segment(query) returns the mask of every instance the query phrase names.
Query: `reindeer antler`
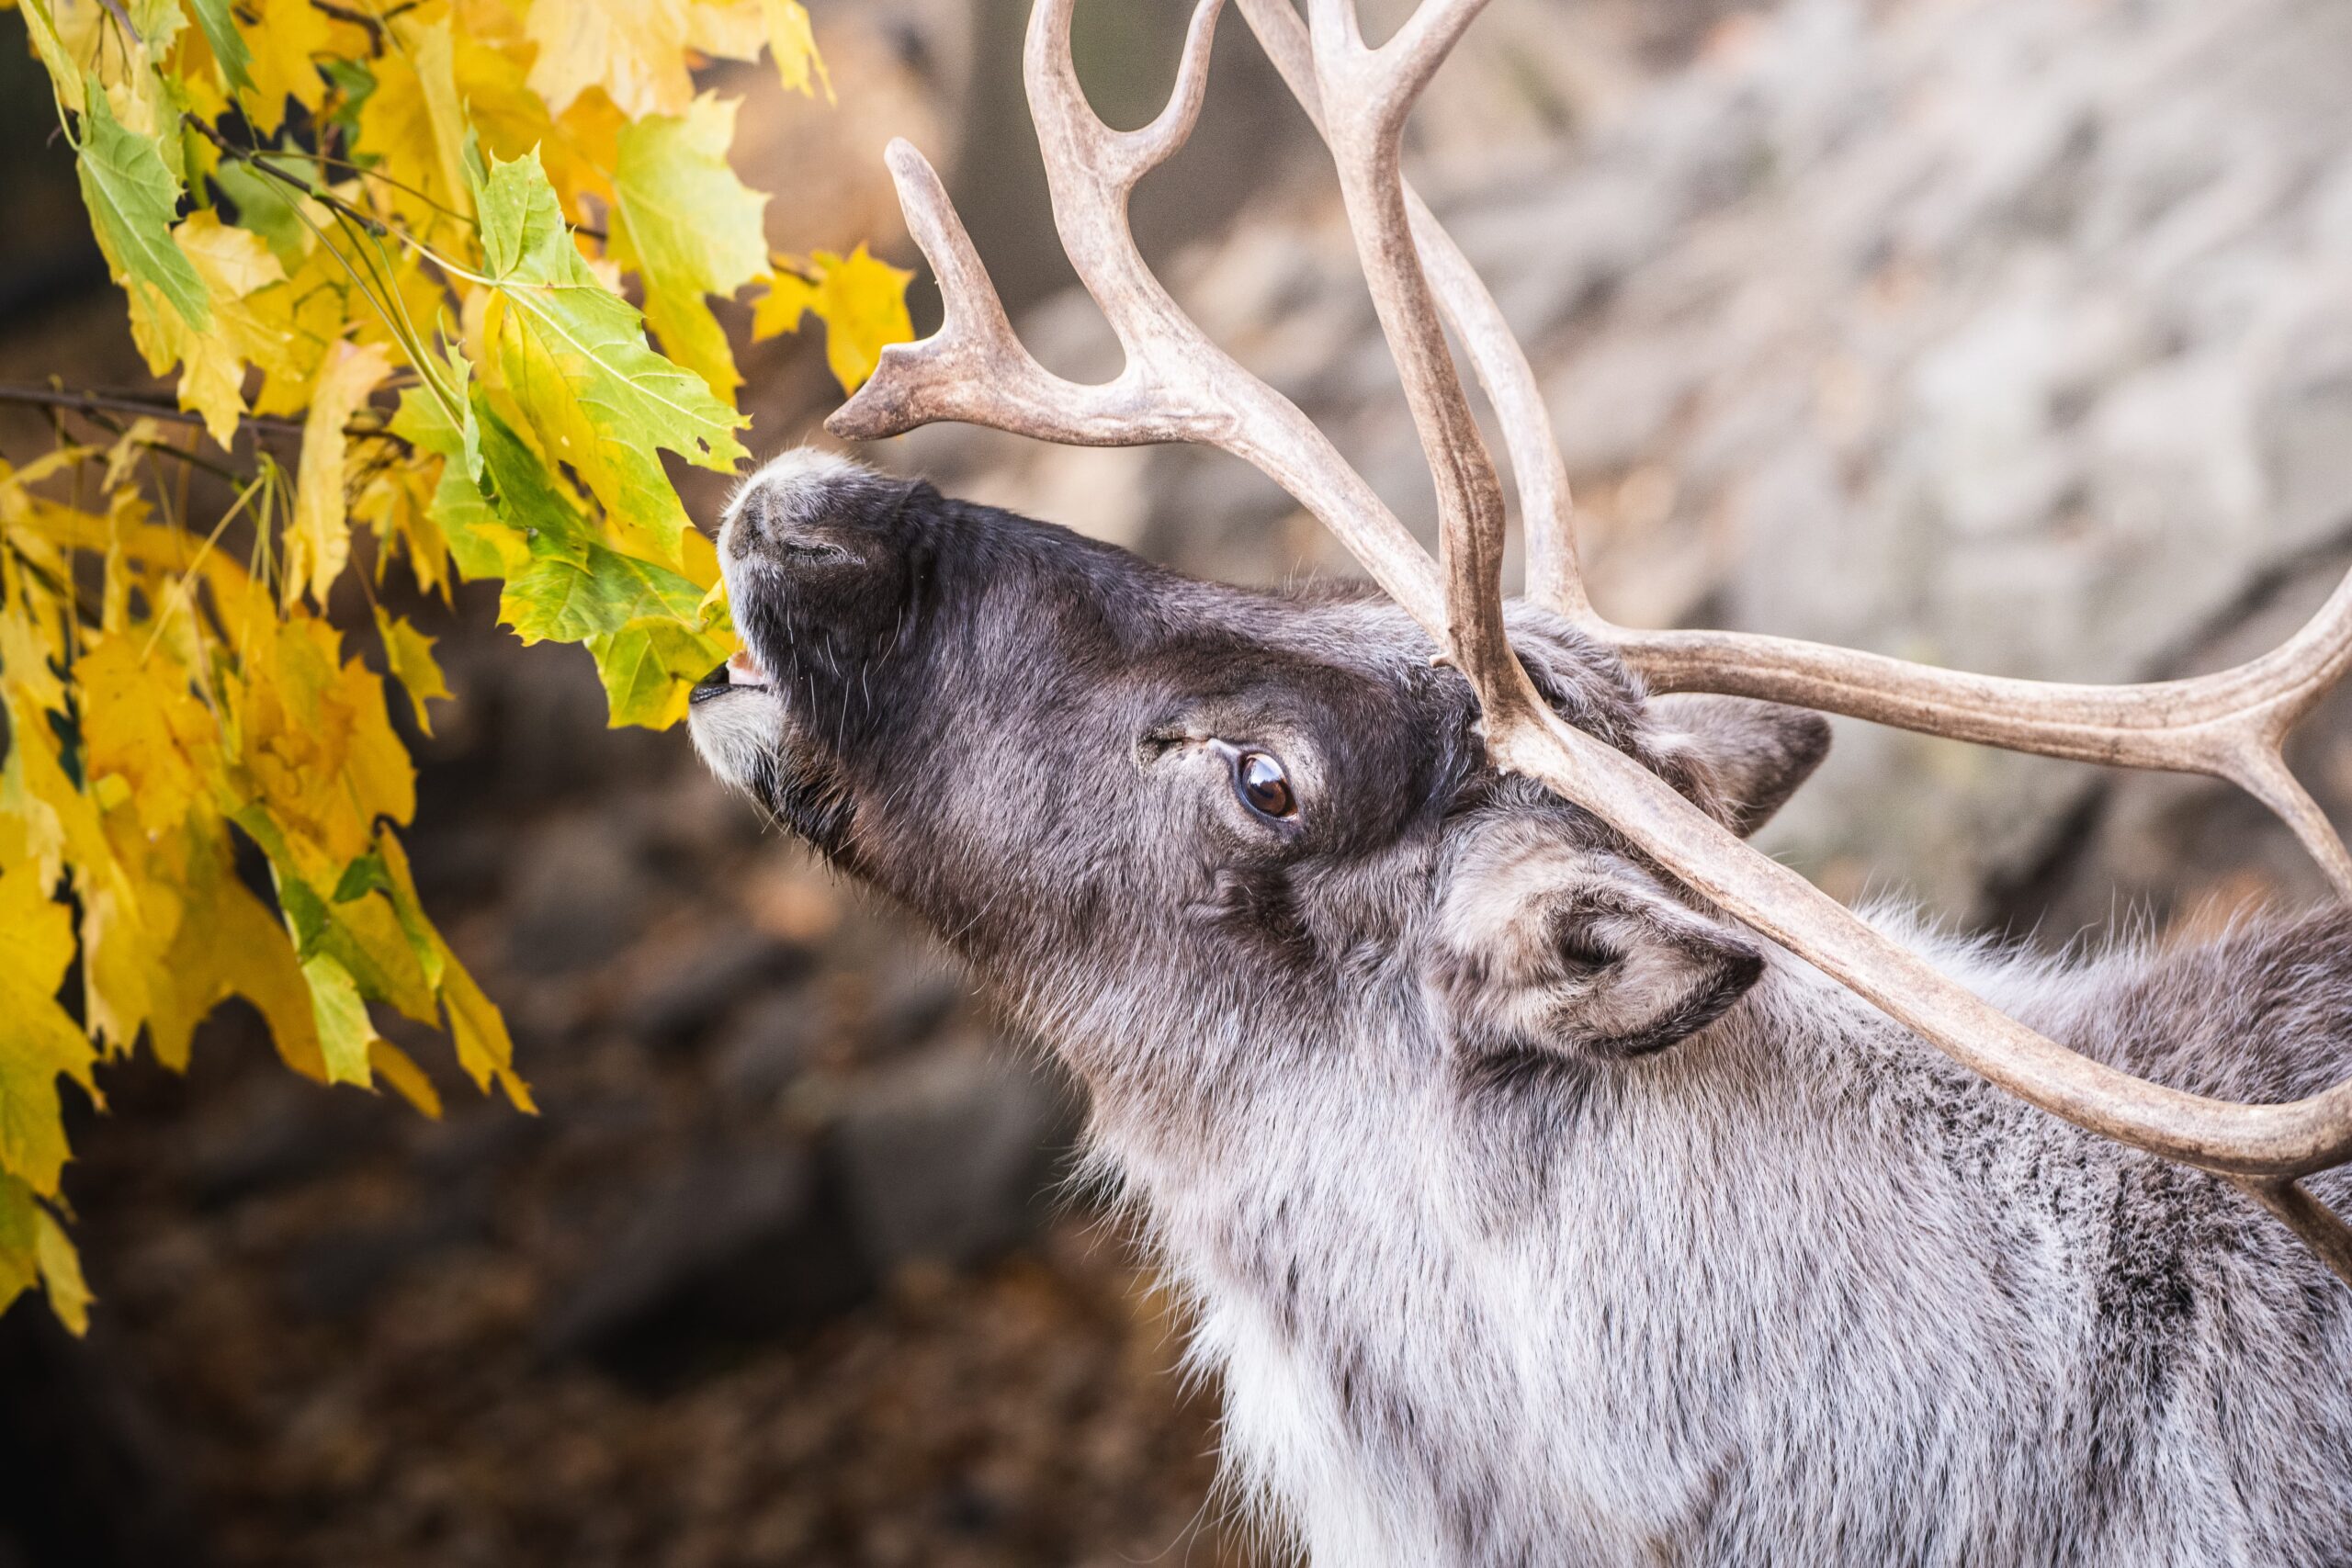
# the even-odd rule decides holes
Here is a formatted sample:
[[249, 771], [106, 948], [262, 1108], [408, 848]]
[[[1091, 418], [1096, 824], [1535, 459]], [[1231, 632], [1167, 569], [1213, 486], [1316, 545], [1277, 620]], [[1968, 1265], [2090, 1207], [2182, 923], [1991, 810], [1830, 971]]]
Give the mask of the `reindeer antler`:
[[1714, 823], [1632, 760], [1562, 721], [1534, 693], [1505, 637], [1500, 570], [1506, 521], [1502, 488], [1439, 322], [1443, 308], [1506, 426], [1531, 537], [1532, 585], [1538, 597], [1595, 626], [1658, 683], [1772, 697], [1975, 740], [2098, 761], [2216, 773], [2242, 783], [2289, 819], [2341, 883], [2352, 888], [2352, 862], [2278, 756], [2284, 731], [2352, 661], [2352, 582], [2278, 653], [2221, 675], [2142, 687], [2069, 687], [1960, 675], [1832, 648], [1713, 633], [1636, 634], [1608, 626], [1589, 610], [1576, 569], [1565, 470], [1529, 366], [1484, 285], [1401, 177], [1399, 135], [1413, 103], [1486, 0], [1427, 0], [1383, 46], [1363, 42], [1351, 0], [1310, 0], [1305, 25], [1285, 0], [1238, 2], [1333, 152], [1353, 237], [1439, 491], [1443, 572], [1298, 409], [1208, 341], [1141, 261], [1126, 220], [1133, 185], [1181, 146], [1199, 112], [1219, 0], [1198, 0], [1170, 104], [1149, 127], [1120, 133], [1096, 118], [1076, 79], [1068, 47], [1073, 0], [1037, 0], [1028, 35], [1024, 72], [1061, 237], [1076, 271], [1115, 332], [1127, 361], [1114, 381], [1084, 386], [1048, 374], [1021, 346], [934, 173], [902, 141], [888, 153], [908, 218], [946, 298], [946, 323], [933, 339], [887, 350], [873, 381], [830, 422], [837, 435], [873, 439], [944, 417], [1066, 443], [1109, 446], [1188, 440], [1250, 460], [1314, 513], [1453, 657], [1479, 694], [1490, 755], [1597, 815], [1702, 895], [1844, 983], [1991, 1081], [2090, 1131], [2230, 1177], [2303, 1237], [2337, 1274], [2352, 1283], [2352, 1231], [2295, 1183], [2299, 1177], [2352, 1160], [2352, 1083], [2289, 1104], [2244, 1105], [2169, 1089], [2084, 1057], [2008, 1018]]

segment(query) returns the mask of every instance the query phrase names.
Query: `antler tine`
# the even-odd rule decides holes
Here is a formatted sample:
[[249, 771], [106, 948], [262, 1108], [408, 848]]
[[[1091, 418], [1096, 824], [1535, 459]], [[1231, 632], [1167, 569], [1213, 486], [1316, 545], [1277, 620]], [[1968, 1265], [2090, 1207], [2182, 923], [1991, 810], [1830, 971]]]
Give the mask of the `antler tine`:
[[1509, 647], [1500, 580], [1506, 519], [1500, 484], [1444, 336], [1437, 302], [1418, 257], [1401, 172], [1401, 130], [1412, 104], [1485, 0], [1427, 0], [1383, 47], [1368, 48], [1361, 38], [1353, 0], [1309, 0], [1309, 39], [1325, 138], [1333, 152], [1348, 217], [1379, 321], [1392, 352], [1436, 487], [1441, 520], [1441, 567], [1445, 581], [1445, 620], [1437, 632], [1480, 694], [1490, 728], [1504, 708], [1532, 705], [1535, 694]]
[[914, 240], [933, 268], [946, 310], [939, 333], [920, 342], [889, 345], [868, 383], [828, 421], [828, 428], [845, 439], [872, 440], [940, 420], [978, 423], [1071, 445], [1101, 445], [1134, 441], [1211, 439], [1202, 420], [1137, 397], [1126, 379], [1094, 387], [1073, 383], [1046, 371], [1018, 341], [978, 256], [934, 169], [912, 144], [895, 139], [886, 152]]
[[[1052, 110], [1069, 146], [1087, 149], [1096, 157], [1106, 184], [1122, 194], [1131, 190], [1143, 175], [1172, 156], [1188, 140], [1204, 103], [1211, 48], [1225, 0], [1198, 0], [1190, 22], [1170, 100], [1152, 122], [1133, 131], [1119, 131], [1099, 119], [1088, 106], [1067, 44], [1074, 0], [1048, 0], [1034, 12], [1026, 48], [1033, 111], [1041, 117], [1046, 108]], [[1035, 87], [1041, 76], [1051, 83], [1052, 91], [1042, 109]]]
[[1126, 220], [1126, 197], [1136, 180], [1179, 148], [1198, 114], [1213, 28], [1223, 0], [1199, 0], [1170, 104], [1148, 127], [1125, 133], [1104, 125], [1087, 105], [1068, 58], [1071, 0], [1038, 0], [1027, 39], [1026, 77], [1058, 230], [1074, 269], [1119, 339], [1127, 360], [1117, 378], [1099, 385], [1078, 384], [1046, 371], [1021, 346], [935, 172], [910, 144], [894, 141], [888, 157], [911, 232], [932, 265], [946, 304], [945, 324], [932, 339], [887, 348], [869, 383], [827, 422], [842, 439], [874, 440], [946, 419], [1071, 445], [1118, 446], [1182, 441], [1216, 446], [1256, 466], [1345, 543], [1380, 585], [1425, 625], [1441, 624], [1443, 599], [1435, 565], [1411, 534], [1297, 407], [1219, 350], [1170, 299], [1136, 252]]
[[[1591, 615], [1577, 561], [1571, 491], [1565, 461], [1537, 378], [1496, 301], [1457, 244], [1408, 181], [1404, 191], [1412, 233], [1440, 306], [1463, 343], [1483, 391], [1498, 416], [1519, 497], [1526, 547], [1526, 593], [1530, 599], [1584, 621]], [[1323, 115], [1307, 29], [1288, 0], [1236, 0], [1285, 84], [1320, 133]]]
[[2262, 801], [2289, 826], [2341, 892], [2352, 896], [2352, 852], [2284, 763], [2282, 746], [2295, 724], [2352, 669], [2352, 574], [2348, 574], [2325, 603], [2286, 643], [2245, 663], [2211, 674], [2166, 682], [2106, 686], [2017, 680], [1942, 670], [1854, 650], [1782, 638], [1719, 632], [1640, 632], [1608, 626], [1602, 633], [1655, 688], [1707, 690], [1792, 702], [1911, 729], [2015, 750], [2123, 767], [2202, 773], [2230, 781]]

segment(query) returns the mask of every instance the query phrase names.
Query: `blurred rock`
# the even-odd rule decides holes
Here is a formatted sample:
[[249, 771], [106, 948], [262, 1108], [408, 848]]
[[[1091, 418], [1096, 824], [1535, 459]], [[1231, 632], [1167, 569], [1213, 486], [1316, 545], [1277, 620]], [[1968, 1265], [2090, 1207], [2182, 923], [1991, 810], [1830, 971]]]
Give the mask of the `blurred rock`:
[[613, 821], [588, 813], [543, 822], [530, 836], [512, 896], [508, 930], [509, 961], [519, 968], [545, 975], [592, 967], [617, 954], [645, 928], [650, 881], [630, 841], [616, 831]]
[[1070, 1136], [1070, 1103], [1047, 1079], [989, 1042], [950, 1040], [876, 1073], [844, 1106], [833, 1135], [849, 1208], [867, 1256], [881, 1269], [914, 1259], [967, 1265], [1023, 1237], [1039, 1222], [1058, 1150]]
[[726, 922], [682, 955], [664, 956], [658, 977], [638, 991], [623, 1015], [623, 1031], [650, 1047], [663, 1048], [694, 1043], [747, 996], [767, 987], [788, 987], [808, 975], [815, 957], [809, 950], [739, 923]]
[[227, 1207], [256, 1196], [306, 1183], [365, 1156], [383, 1144], [386, 1125], [373, 1099], [352, 1089], [328, 1090], [283, 1074], [246, 1103], [245, 1114], [209, 1121], [192, 1141], [187, 1168], [187, 1190], [197, 1203], [207, 1208]]
[[847, 1307], [869, 1292], [872, 1280], [814, 1153], [779, 1138], [753, 1145], [707, 1147], [641, 1200], [633, 1220], [615, 1233], [601, 1257], [548, 1313], [538, 1343], [549, 1357], [586, 1356], [639, 1377], [670, 1374], [730, 1344], [766, 1337]]
[[812, 1036], [824, 1025], [820, 1010], [806, 996], [773, 992], [746, 1006], [729, 1024], [714, 1053], [717, 1091], [732, 1100], [753, 1103], [772, 1100], [783, 1091], [808, 1060]]

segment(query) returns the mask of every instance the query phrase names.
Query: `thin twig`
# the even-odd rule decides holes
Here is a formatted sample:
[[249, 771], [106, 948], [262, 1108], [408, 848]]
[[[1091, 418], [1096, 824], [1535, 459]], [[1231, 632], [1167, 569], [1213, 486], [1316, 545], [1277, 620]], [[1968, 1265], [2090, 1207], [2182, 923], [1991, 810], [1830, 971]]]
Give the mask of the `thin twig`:
[[[104, 6], [131, 42], [143, 45], [143, 39], [120, 5], [119, 0], [100, 0]], [[126, 59], [129, 51], [126, 48]]]
[[[22, 384], [0, 383], [0, 404], [30, 406], [86, 414], [119, 413], [183, 424], [202, 423], [203, 415], [161, 400], [124, 392], [85, 391]], [[267, 416], [244, 415], [240, 424], [259, 434], [300, 437], [305, 427], [301, 421]], [[379, 425], [345, 424], [345, 437], [387, 441], [409, 447], [407, 439]]]
[[380, 220], [268, 162], [264, 150], [241, 148], [231, 142], [213, 127], [194, 114], [182, 114], [184, 123], [195, 129], [227, 157], [243, 164], [300, 192], [305, 197], [363, 225], [372, 233], [384, 234], [388, 230]]
[[379, 38], [383, 36], [390, 20], [420, 5], [423, 0], [406, 0], [378, 14], [334, 3], [331, 0], [311, 0], [312, 9], [331, 17], [366, 28]]

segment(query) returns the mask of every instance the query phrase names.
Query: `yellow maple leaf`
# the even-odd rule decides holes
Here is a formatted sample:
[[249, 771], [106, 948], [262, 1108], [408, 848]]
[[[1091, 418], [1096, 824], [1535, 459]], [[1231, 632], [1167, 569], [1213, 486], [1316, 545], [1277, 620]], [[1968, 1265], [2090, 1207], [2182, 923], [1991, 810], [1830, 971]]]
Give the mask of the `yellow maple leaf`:
[[264, 364], [264, 380], [251, 405], [254, 413], [276, 415], [296, 414], [306, 409], [318, 372], [333, 350], [346, 338], [353, 299], [348, 275], [324, 246], [318, 246], [288, 280], [273, 307], [274, 319], [285, 329], [287, 345], [282, 363]]
[[440, 1096], [431, 1079], [403, 1050], [379, 1036], [369, 1044], [369, 1064], [374, 1072], [419, 1111], [432, 1120], [439, 1120], [444, 1111]]
[[414, 814], [414, 772], [390, 723], [380, 681], [356, 659], [342, 661], [338, 634], [324, 620], [299, 613], [288, 621], [259, 626], [243, 660], [243, 679], [225, 682], [247, 795], [286, 831], [308, 879], [331, 886], [344, 866], [369, 852], [379, 817], [405, 824]]
[[347, 471], [345, 427], [370, 391], [390, 373], [390, 359], [383, 344], [343, 344], [331, 350], [313, 389], [301, 441], [300, 467], [292, 521], [286, 537], [286, 572], [281, 592], [288, 602], [306, 592], [321, 606], [349, 559], [350, 543], [346, 495]]
[[427, 703], [432, 698], [449, 698], [452, 694], [432, 651], [435, 639], [418, 631], [406, 618], [392, 616], [379, 606], [373, 614], [385, 651], [387, 668], [408, 693], [420, 730], [429, 736], [431, 729]]
[[757, 58], [764, 46], [769, 51], [785, 89], [810, 96], [820, 84], [829, 100], [832, 97], [832, 88], [817, 48], [808, 12], [800, 0], [693, 0], [687, 17], [687, 44], [695, 51], [719, 58], [750, 61]]
[[32, 863], [44, 887], [68, 869], [83, 908], [84, 992], [89, 1031], [118, 1048], [129, 1048], [149, 1010], [149, 981], [176, 915], [168, 889], [143, 880], [124, 863], [107, 830], [99, 801], [77, 789], [60, 761], [51, 729], [11, 696], [6, 703], [12, 740], [0, 769], [0, 808], [24, 824]]
[[456, 68], [456, 41], [447, 15], [427, 23], [405, 15], [389, 24], [384, 51], [371, 64], [376, 85], [359, 107], [357, 147], [379, 160], [381, 198], [414, 234], [429, 236], [449, 212], [470, 218], [470, 198], [461, 172], [467, 119]]
[[324, 102], [324, 85], [316, 60], [331, 53], [335, 35], [333, 19], [305, 0], [257, 0], [257, 23], [240, 28], [253, 52], [249, 68], [254, 87], [243, 98], [256, 129], [266, 137], [274, 137], [284, 122], [286, 100], [290, 97], [313, 112]]
[[51, 663], [54, 647], [27, 602], [14, 598], [0, 604], [0, 682], [30, 707], [62, 713], [65, 709], [65, 688]]
[[690, 9], [684, 0], [535, 0], [526, 24], [528, 37], [540, 47], [527, 79], [553, 110], [561, 115], [589, 86], [600, 86], [627, 118], [683, 112], [695, 95], [686, 59]]
[[772, 57], [783, 85], [788, 91], [812, 96], [814, 87], [820, 85], [829, 103], [835, 98], [831, 82], [815, 40], [808, 11], [800, 0], [761, 0]]
[[828, 364], [844, 390], [854, 392], [872, 373], [885, 346], [911, 339], [912, 328], [904, 294], [914, 274], [873, 258], [862, 243], [846, 258], [823, 250], [813, 254], [804, 266], [784, 264], [769, 277], [769, 290], [755, 305], [752, 336], [755, 342], [797, 331], [805, 315], [815, 314], [826, 325]]
[[164, 963], [150, 1019], [150, 1042], [159, 1060], [177, 1071], [187, 1066], [194, 1028], [230, 995], [243, 996], [263, 1015], [280, 1059], [301, 1075], [324, 1083], [325, 1073], [308, 992], [290, 939], [281, 920], [236, 878], [225, 835], [215, 829], [195, 857], [186, 885], [187, 910]]
[[76, 1250], [57, 1220], [46, 1208], [35, 1207], [35, 1261], [44, 1290], [58, 1318], [77, 1337], [87, 1334], [88, 1309], [94, 1298], [85, 1280]]
[[53, 901], [32, 869], [18, 865], [0, 872], [0, 1167], [43, 1196], [54, 1194], [67, 1151], [55, 1079], [67, 1075], [94, 1095], [92, 1043], [54, 998], [75, 950], [71, 916], [65, 907]]
[[217, 727], [211, 712], [191, 689], [188, 672], [157, 648], [150, 650], [136, 631], [107, 636], [87, 649], [75, 669], [83, 697], [84, 770], [93, 783], [111, 777], [124, 778], [139, 824], [151, 838], [180, 825], [194, 808], [211, 800], [211, 781], [219, 767]]
[[513, 1042], [500, 1011], [445, 943], [447, 972], [441, 993], [449, 1029], [460, 1064], [483, 1092], [495, 1081], [517, 1110], [535, 1114], [537, 1109], [526, 1083], [512, 1068]]
[[379, 555], [378, 581], [382, 581], [385, 568], [395, 556], [404, 555], [419, 588], [428, 593], [446, 591], [449, 583], [450, 545], [434, 513], [438, 480], [436, 457], [423, 464], [391, 463], [372, 473], [350, 508], [353, 519], [366, 523], [386, 547]]
[[242, 390], [247, 363], [282, 374], [292, 367], [295, 328], [283, 313], [288, 301], [279, 286], [286, 280], [282, 265], [259, 235], [223, 224], [214, 213], [205, 209], [191, 215], [174, 231], [174, 239], [205, 281], [213, 298], [213, 325], [205, 333], [191, 332], [170, 311], [156, 324], [178, 328], [177, 350], [186, 366], [178, 389], [179, 406], [202, 413], [209, 434], [226, 448], [244, 411]]
[[[470, 23], [456, 40], [453, 61], [454, 80], [470, 128], [478, 134], [485, 152], [501, 160], [511, 160], [548, 140], [553, 121], [548, 105], [528, 84], [528, 65], [536, 51], [518, 33], [512, 41], [487, 39], [478, 25]], [[548, 161], [551, 171], [555, 161], [551, 152]]]

